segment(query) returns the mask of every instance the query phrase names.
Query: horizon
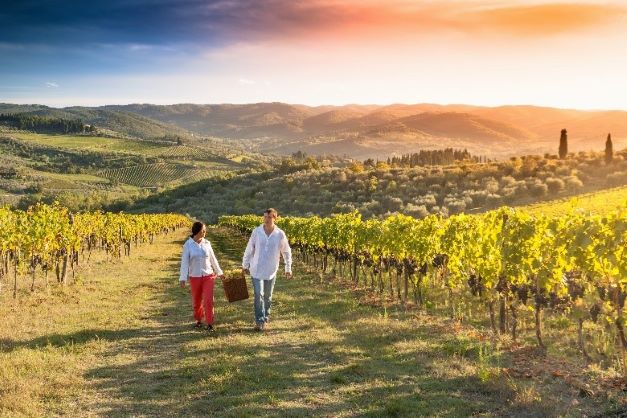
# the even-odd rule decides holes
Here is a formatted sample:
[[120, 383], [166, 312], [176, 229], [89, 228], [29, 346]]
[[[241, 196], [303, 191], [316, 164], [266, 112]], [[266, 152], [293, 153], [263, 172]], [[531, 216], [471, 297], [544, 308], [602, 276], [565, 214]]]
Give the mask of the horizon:
[[88, 105], [74, 104], [58, 105], [30, 102], [21, 103], [0, 101], [0, 105], [33, 106], [43, 106], [55, 109], [60, 109], [77, 107], [94, 108], [102, 108], [110, 106], [178, 106], [182, 105], [203, 106], [214, 106], [231, 105], [240, 106], [264, 104], [282, 104], [290, 106], [303, 106], [312, 108], [325, 107], [331, 107], [340, 108], [354, 106], [361, 106], [365, 107], [372, 106], [380, 107], [401, 106], [412, 106], [429, 105], [446, 107], [463, 106], [482, 108], [490, 108], [495, 109], [509, 107], [518, 107], [555, 109], [562, 110], [584, 112], [627, 112], [627, 109], [617, 108], [574, 108], [547, 106], [531, 104], [506, 104], [490, 106], [479, 105], [470, 103], [451, 103], [419, 102], [411, 103], [407, 102], [403, 103], [399, 102], [377, 104], [379, 103], [364, 103], [320, 104], [295, 103], [276, 101], [242, 102], [225, 102], [205, 103], [183, 102], [158, 103], [150, 102], [105, 103], [105, 104]]
[[627, 70], [627, 57], [618, 54], [627, 36], [627, 6], [624, 1], [548, 0], [440, 0], [391, 0], [384, 3], [373, 0], [313, 0], [303, 4], [282, 0], [259, 2], [248, 0], [206, 1], [96, 0], [87, 7], [75, 7], [74, 1], [25, 1], [6, 4], [0, 17], [0, 101], [21, 104], [33, 103], [56, 107], [143, 103], [157, 104], [190, 103], [242, 104], [274, 102], [337, 106], [352, 104], [435, 103], [468, 103], [474, 107], [531, 106], [584, 110], [627, 110], [627, 85], [622, 79]]

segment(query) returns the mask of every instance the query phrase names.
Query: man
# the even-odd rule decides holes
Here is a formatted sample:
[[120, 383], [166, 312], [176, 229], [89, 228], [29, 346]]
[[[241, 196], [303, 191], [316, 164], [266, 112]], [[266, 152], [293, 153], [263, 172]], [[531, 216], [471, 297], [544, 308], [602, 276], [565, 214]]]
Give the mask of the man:
[[250, 270], [254, 292], [255, 330], [262, 331], [267, 328], [272, 300], [272, 295], [280, 260], [281, 253], [285, 264], [285, 272], [286, 278], [291, 279], [292, 275], [291, 270], [292, 259], [290, 246], [284, 232], [274, 224], [279, 214], [275, 209], [269, 208], [264, 213], [263, 224], [253, 230], [249, 240], [243, 257], [242, 266], [243, 274]]

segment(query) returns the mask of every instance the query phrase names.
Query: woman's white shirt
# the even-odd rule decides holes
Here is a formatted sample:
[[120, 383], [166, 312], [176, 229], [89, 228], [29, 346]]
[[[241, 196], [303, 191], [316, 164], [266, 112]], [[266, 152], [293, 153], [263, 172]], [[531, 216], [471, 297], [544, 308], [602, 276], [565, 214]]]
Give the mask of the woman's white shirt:
[[203, 238], [201, 242], [197, 243], [191, 236], [185, 243], [183, 247], [179, 281], [183, 282], [187, 281], [189, 277], [196, 277], [207, 276], [215, 273], [218, 277], [223, 274], [209, 241]]

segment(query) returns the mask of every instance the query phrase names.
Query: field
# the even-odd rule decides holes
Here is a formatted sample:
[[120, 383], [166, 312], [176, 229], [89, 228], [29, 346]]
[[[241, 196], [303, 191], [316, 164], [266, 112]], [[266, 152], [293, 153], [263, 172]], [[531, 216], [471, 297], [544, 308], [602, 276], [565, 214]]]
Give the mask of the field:
[[177, 145], [170, 142], [81, 135], [51, 135], [5, 130], [0, 136], [0, 162], [4, 167], [0, 177], [0, 202], [14, 204], [24, 198], [31, 200], [43, 197], [49, 201], [59, 199], [68, 205], [76, 203], [87, 193], [98, 194], [97, 201], [104, 203], [119, 199], [134, 199], [145, 194], [143, 189], [171, 188], [239, 170], [246, 170], [261, 162], [242, 156], [239, 150], [229, 150], [223, 146], [214, 147], [211, 141], [197, 145]]
[[[116, 262], [108, 261], [100, 254], [94, 254], [91, 264], [78, 269], [74, 285], [42, 289], [41, 277], [33, 294], [22, 283], [17, 301], [11, 301], [6, 291], [0, 291], [0, 313], [6, 326], [0, 329], [0, 380], [6, 382], [0, 392], [0, 415], [13, 416], [273, 416], [400, 416], [449, 417], [610, 416], [621, 403], [620, 393], [596, 390], [597, 372], [585, 381], [595, 389], [594, 395], [581, 396], [580, 389], [567, 378], [581, 370], [575, 363], [543, 357], [527, 346], [509, 347], [491, 344], [484, 334], [441, 317], [405, 310], [402, 306], [373, 304], [368, 295], [330, 277], [324, 279], [297, 262], [293, 281], [278, 277], [270, 330], [262, 335], [252, 331], [252, 300], [228, 304], [216, 284], [217, 331], [214, 335], [192, 330], [188, 292], [176, 286], [180, 247], [186, 232], [181, 231]], [[237, 268], [246, 241], [223, 228], [208, 230], [222, 268]]]
[[43, 145], [64, 149], [85, 151], [104, 152], [145, 153], [157, 152], [167, 147], [169, 145], [152, 141], [145, 141], [105, 137], [78, 135], [51, 135], [19, 132], [11, 133], [11, 136], [21, 140], [30, 141]]
[[228, 170], [228, 166], [215, 164], [205, 168], [181, 164], [163, 163], [156, 163], [117, 169], [113, 169], [105, 170], [99, 173], [103, 177], [108, 179], [112, 182], [118, 183], [122, 183], [139, 187], [161, 186], [174, 183], [175, 182], [180, 183], [201, 180], [216, 174]]
[[627, 207], [627, 187], [619, 187], [598, 192], [578, 195], [576, 197], [563, 199], [537, 204], [526, 206], [523, 208], [535, 214], [558, 215], [568, 213], [574, 210], [579, 210], [587, 213], [602, 214], [610, 210], [620, 207]]

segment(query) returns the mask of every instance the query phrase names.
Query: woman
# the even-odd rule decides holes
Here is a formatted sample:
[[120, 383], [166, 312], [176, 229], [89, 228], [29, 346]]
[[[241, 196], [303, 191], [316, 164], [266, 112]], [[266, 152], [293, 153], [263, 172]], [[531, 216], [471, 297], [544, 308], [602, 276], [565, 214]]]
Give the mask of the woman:
[[207, 331], [213, 332], [214, 313], [213, 302], [213, 292], [216, 275], [221, 279], [225, 279], [223, 273], [218, 263], [212, 248], [210, 242], [204, 238], [206, 231], [206, 226], [201, 222], [195, 222], [192, 227], [192, 232], [189, 238], [185, 243], [183, 248], [179, 282], [180, 286], [184, 288], [188, 279], [190, 283], [194, 317], [196, 321], [194, 326], [199, 329], [202, 325], [203, 310], [207, 325], [206, 326]]

